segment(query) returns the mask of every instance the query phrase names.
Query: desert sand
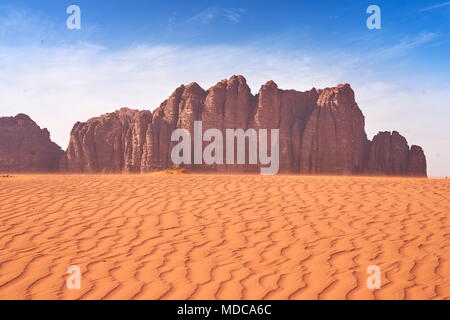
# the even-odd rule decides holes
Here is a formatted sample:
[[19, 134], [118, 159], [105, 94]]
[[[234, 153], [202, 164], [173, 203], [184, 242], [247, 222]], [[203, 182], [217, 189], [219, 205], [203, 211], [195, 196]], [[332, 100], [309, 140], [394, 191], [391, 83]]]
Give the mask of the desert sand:
[[[0, 299], [450, 299], [450, 180], [434, 179], [304, 176], [194, 175], [171, 175], [159, 173], [144, 175], [16, 175], [0, 178]], [[66, 287], [67, 267], [78, 264], [82, 271], [81, 290], [70, 290]], [[367, 288], [367, 268], [371, 265], [380, 266], [382, 273], [382, 287], [378, 291]]]

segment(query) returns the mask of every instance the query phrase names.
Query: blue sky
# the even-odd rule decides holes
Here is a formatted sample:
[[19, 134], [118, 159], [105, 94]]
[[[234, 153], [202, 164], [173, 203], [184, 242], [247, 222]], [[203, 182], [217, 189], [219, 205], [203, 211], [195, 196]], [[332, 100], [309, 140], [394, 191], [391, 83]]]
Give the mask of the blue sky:
[[[137, 44], [169, 44], [174, 42], [181, 45], [244, 44], [249, 42], [279, 39], [280, 46], [301, 47], [306, 44], [322, 48], [346, 45], [352, 45], [356, 49], [366, 49], [369, 41], [375, 41], [377, 45], [388, 44], [397, 41], [400, 37], [413, 36], [422, 32], [431, 32], [443, 35], [450, 35], [450, 2], [436, 0], [356, 1], [345, 0], [339, 1], [264, 1], [208, 1], [204, 0], [182, 1], [120, 0], [38, 0], [3, 0], [0, 9], [4, 17], [11, 9], [35, 15], [53, 25], [52, 35], [48, 34], [50, 42], [58, 42], [76, 39], [93, 41], [114, 48]], [[69, 4], [76, 4], [81, 7], [83, 16], [83, 31], [73, 34], [65, 28], [65, 10]], [[383, 30], [375, 32], [365, 29], [366, 9], [371, 4], [378, 4], [382, 10]], [[12, 31], [9, 38], [3, 36], [2, 41], [17, 42]]]
[[[450, 175], [449, 125], [450, 113], [450, 1], [429, 0], [413, 1], [326, 1], [167, 1], [131, 0], [127, 1], [103, 0], [2, 0], [0, 7], [0, 87], [1, 115], [13, 115], [19, 112], [27, 113], [43, 127], [48, 127], [54, 140], [65, 148], [72, 124], [123, 106], [153, 109], [182, 83], [196, 81], [206, 88], [218, 81], [237, 73], [246, 76], [254, 92], [269, 79], [275, 80], [281, 88], [304, 90], [314, 87], [333, 86], [344, 81], [353, 85], [360, 106], [366, 116], [366, 127], [370, 138], [380, 130], [398, 130], [413, 144], [422, 145], [427, 152], [431, 176]], [[67, 30], [66, 25], [66, 8], [73, 3], [81, 7], [82, 30]], [[373, 3], [381, 7], [382, 30], [370, 30], [366, 27], [367, 7]]]

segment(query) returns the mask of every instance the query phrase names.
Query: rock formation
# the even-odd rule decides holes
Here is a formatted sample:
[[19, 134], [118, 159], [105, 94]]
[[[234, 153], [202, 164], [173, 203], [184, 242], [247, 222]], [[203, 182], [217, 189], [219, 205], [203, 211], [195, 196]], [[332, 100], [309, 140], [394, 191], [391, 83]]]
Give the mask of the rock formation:
[[422, 149], [417, 146], [412, 146], [410, 149], [405, 138], [395, 131], [393, 132], [381, 132], [375, 136], [372, 142], [370, 142], [368, 162], [366, 168], [366, 173], [378, 175], [408, 176], [426, 176], [426, 160]]
[[[224, 80], [205, 91], [196, 83], [180, 87], [153, 112], [124, 109], [75, 125], [71, 133], [70, 143], [61, 165], [61, 171], [78, 172], [138, 173], [166, 169], [173, 166], [170, 155], [175, 142], [171, 142], [171, 133], [178, 128], [186, 129], [193, 135], [194, 121], [203, 121], [203, 131], [212, 128], [220, 129], [225, 136], [225, 129], [280, 129], [280, 173], [323, 174], [368, 174], [426, 176], [426, 160], [422, 148], [415, 146], [409, 147], [405, 139], [398, 133], [380, 133], [372, 141], [368, 140], [364, 129], [365, 119], [355, 100], [354, 92], [348, 84], [326, 89], [301, 92], [293, 90], [280, 90], [272, 80], [263, 85], [257, 95], [252, 94], [243, 76], [233, 76], [228, 80]], [[250, 165], [187, 165], [189, 170], [221, 172], [254, 172], [257, 167]]]
[[[225, 137], [225, 129], [279, 129], [280, 143], [280, 173], [313, 174], [356, 174], [410, 176], [426, 177], [426, 159], [422, 148], [415, 146], [409, 147], [406, 139], [397, 132], [381, 132], [370, 142], [365, 133], [365, 119], [355, 100], [354, 92], [348, 84], [321, 90], [314, 89], [304, 92], [280, 89], [273, 81], [267, 82], [256, 95], [252, 94], [243, 76], [234, 76], [227, 80], [223, 80], [206, 91], [195, 83], [180, 87], [153, 112], [133, 110], [126, 108], [83, 122], [76, 123], [71, 132], [69, 145], [65, 154], [50, 139], [47, 129], [42, 130], [27, 116], [22, 114], [8, 118], [0, 118], [0, 172], [48, 172], [55, 171], [81, 173], [141, 173], [172, 168], [171, 151], [176, 142], [171, 142], [171, 134], [176, 128], [186, 129], [194, 136], [194, 121], [202, 121], [203, 132], [209, 129], [219, 129]], [[207, 172], [258, 172], [260, 165], [242, 164], [193, 164], [184, 166], [189, 170]], [[203, 148], [209, 143], [203, 142]]]
[[118, 111], [95, 118], [91, 119], [85, 123], [76, 123], [71, 132], [70, 143], [65, 155], [61, 162], [60, 168], [62, 171], [92, 173], [116, 173], [120, 172], [131, 173], [137, 173], [141, 172], [141, 163], [144, 158], [144, 145], [146, 141], [146, 133], [151, 124], [152, 115], [150, 111], [138, 111], [125, 108]]
[[0, 118], [0, 172], [52, 172], [57, 170], [60, 159], [64, 153], [61, 148], [50, 140], [50, 135], [47, 129], [42, 129], [26, 115], [20, 114], [14, 117], [4, 117]]
[[407, 175], [411, 176], [422, 177], [426, 177], [427, 175], [427, 164], [425, 155], [423, 150], [420, 146], [414, 145], [413, 145], [410, 150], [408, 156]]

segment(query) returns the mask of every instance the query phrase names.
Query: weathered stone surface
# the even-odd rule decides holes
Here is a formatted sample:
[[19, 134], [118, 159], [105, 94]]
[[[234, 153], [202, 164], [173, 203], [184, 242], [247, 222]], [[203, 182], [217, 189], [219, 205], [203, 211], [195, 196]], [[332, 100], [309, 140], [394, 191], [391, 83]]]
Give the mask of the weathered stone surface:
[[332, 88], [328, 88], [320, 91], [316, 104], [303, 132], [302, 147], [300, 154], [300, 170], [302, 173], [325, 174], [350, 174], [362, 172], [364, 165], [363, 161], [364, 155], [364, 146], [367, 139], [366, 134], [364, 130], [365, 122], [364, 116], [355, 101], [354, 93], [349, 84], [345, 84]]
[[368, 163], [366, 169], [366, 173], [377, 175], [408, 176], [427, 176], [426, 167], [426, 161], [424, 153], [421, 147], [415, 146], [409, 147], [406, 139], [396, 131], [392, 132], [381, 132], [375, 136], [372, 142], [370, 143]]
[[[249, 126], [249, 122], [253, 114], [255, 98], [251, 93], [244, 77], [240, 76], [234, 76], [227, 80], [223, 80], [212, 87], [205, 93], [204, 102], [202, 108], [201, 116], [203, 131], [211, 129], [219, 129], [222, 133], [224, 138], [226, 135], [226, 129], [241, 129], [246, 130]], [[203, 171], [230, 172], [247, 172], [250, 166], [240, 165], [227, 165], [225, 159], [223, 165], [207, 165], [197, 166]], [[202, 144], [205, 147], [208, 143], [206, 142]], [[226, 151], [223, 156], [226, 157]]]
[[380, 175], [406, 175], [409, 149], [406, 139], [397, 132], [381, 132], [375, 136], [370, 146], [369, 161], [367, 167], [367, 172], [371, 174]]
[[[225, 138], [227, 129], [280, 129], [280, 173], [325, 174], [369, 174], [426, 176], [426, 161], [422, 148], [414, 146], [410, 150], [405, 139], [397, 133], [379, 133], [372, 142], [367, 140], [364, 117], [355, 100], [354, 92], [348, 83], [321, 90], [314, 89], [304, 92], [279, 89], [275, 82], [270, 81], [263, 85], [257, 95], [252, 95], [244, 77], [234, 76], [218, 83], [206, 91], [195, 83], [180, 87], [153, 112], [124, 109], [74, 125], [69, 147], [60, 168], [73, 172], [149, 172], [172, 167], [171, 151], [176, 142], [171, 142], [171, 133], [178, 128], [186, 129], [194, 136], [194, 121], [203, 121], [203, 132], [209, 129], [219, 129]], [[184, 166], [189, 170], [223, 172], [256, 172], [260, 165], [193, 164]], [[191, 162], [195, 161], [193, 152]], [[209, 143], [203, 142], [203, 148]], [[224, 161], [227, 154], [224, 149]]]
[[423, 149], [419, 146], [413, 145], [410, 150], [409, 152], [408, 159], [407, 174], [410, 176], [422, 177], [426, 177], [427, 175], [427, 164], [425, 155]]
[[26, 115], [20, 114], [14, 117], [4, 117], [0, 118], [0, 172], [14, 172], [18, 173], [23, 172], [52, 172], [57, 170], [59, 161], [63, 154], [62, 149], [50, 140], [50, 135], [47, 129], [42, 129]]
[[115, 173], [124, 172], [128, 173], [141, 172], [141, 163], [143, 158], [146, 135], [148, 128], [151, 124], [152, 116], [150, 111], [140, 111], [123, 108], [121, 110], [91, 119], [85, 123], [76, 123], [71, 132], [70, 143], [65, 155], [60, 164], [61, 171], [95, 173], [95, 172], [108, 173]]

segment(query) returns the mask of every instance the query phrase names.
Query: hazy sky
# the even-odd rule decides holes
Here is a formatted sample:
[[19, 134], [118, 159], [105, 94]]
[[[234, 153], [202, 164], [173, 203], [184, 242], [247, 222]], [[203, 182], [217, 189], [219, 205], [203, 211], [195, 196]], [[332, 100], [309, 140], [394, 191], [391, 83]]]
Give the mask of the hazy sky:
[[[430, 176], [450, 176], [450, 62], [450, 1], [355, 1], [344, 0], [336, 1], [168, 1], [130, 0], [126, 1], [102, 0], [2, 0], [0, 7], [0, 116], [10, 116], [19, 113], [28, 113], [40, 126], [49, 128], [53, 140], [66, 148], [72, 124], [125, 106], [133, 108], [153, 110], [181, 84], [196, 81], [205, 89], [234, 74], [241, 74], [246, 77], [254, 93], [268, 80], [274, 80], [281, 88], [302, 90], [331, 86], [341, 83], [350, 83], [355, 90], [357, 100], [366, 117], [366, 130], [370, 139], [379, 131], [398, 130], [410, 143], [423, 146], [427, 156]], [[66, 7], [76, 3], [81, 9], [81, 30], [69, 30], [66, 26]], [[382, 30], [369, 30], [366, 25], [367, 7], [372, 4], [380, 5]]]

